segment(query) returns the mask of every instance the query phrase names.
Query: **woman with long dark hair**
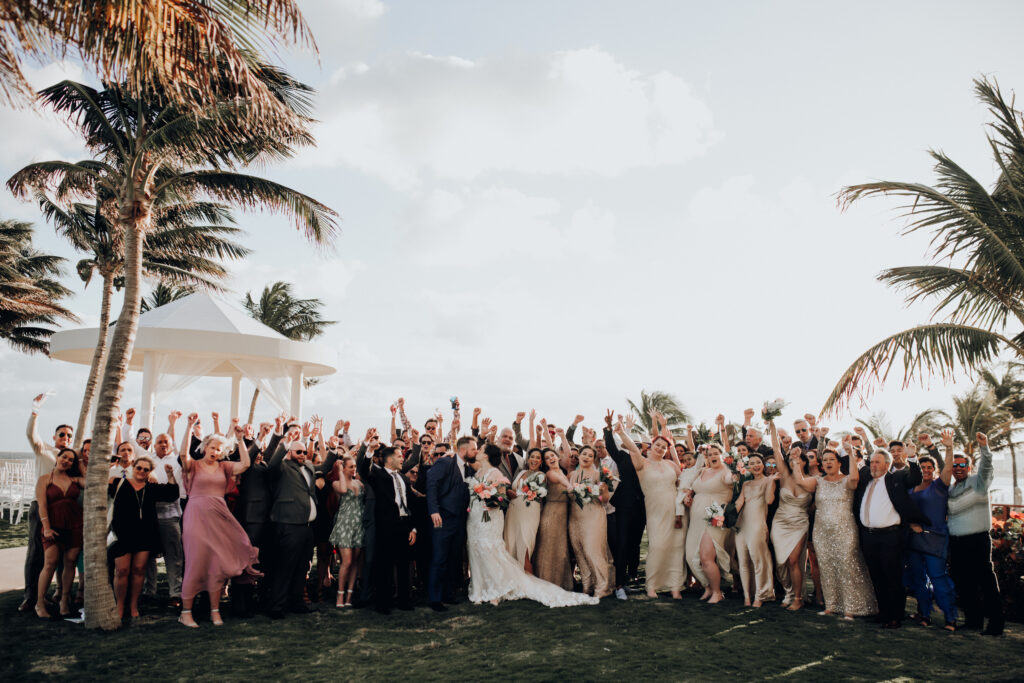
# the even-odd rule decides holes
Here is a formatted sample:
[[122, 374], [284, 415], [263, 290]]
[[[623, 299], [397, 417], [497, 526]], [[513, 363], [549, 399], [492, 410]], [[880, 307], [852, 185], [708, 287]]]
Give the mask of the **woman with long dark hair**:
[[49, 474], [41, 476], [37, 482], [35, 495], [41, 526], [42, 545], [44, 550], [43, 566], [39, 576], [35, 612], [41, 618], [50, 618], [45, 602], [47, 592], [58, 563], [63, 558], [59, 612], [62, 617], [70, 616], [70, 598], [77, 560], [83, 546], [83, 510], [78, 498], [85, 485], [85, 477], [76, 452], [69, 448], [62, 448], [57, 454], [55, 466]]

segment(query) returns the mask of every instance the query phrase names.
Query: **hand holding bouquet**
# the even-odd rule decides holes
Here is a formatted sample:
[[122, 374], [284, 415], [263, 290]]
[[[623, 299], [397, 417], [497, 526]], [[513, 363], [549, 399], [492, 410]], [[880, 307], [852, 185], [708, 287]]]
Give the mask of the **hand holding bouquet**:
[[544, 474], [540, 472], [536, 472], [525, 477], [522, 482], [518, 491], [518, 494], [524, 497], [526, 506], [529, 506], [531, 502], [542, 500], [547, 496], [548, 490], [544, 483]]
[[600, 483], [581, 482], [573, 485], [569, 491], [577, 505], [582, 509], [589, 503], [599, 499], [601, 494], [601, 487]]
[[775, 400], [765, 401], [762, 411], [762, 417], [766, 423], [772, 421], [777, 417], [781, 416], [783, 408], [787, 406], [787, 402], [780, 398], [776, 398]]
[[709, 523], [709, 526], [721, 528], [725, 526], [725, 507], [719, 503], [715, 502], [705, 508], [705, 521]]
[[469, 482], [471, 505], [474, 500], [480, 501], [485, 507], [482, 518], [485, 523], [490, 521], [489, 510], [499, 509], [503, 511], [507, 509], [509, 504], [506, 481], [480, 481], [474, 480]]

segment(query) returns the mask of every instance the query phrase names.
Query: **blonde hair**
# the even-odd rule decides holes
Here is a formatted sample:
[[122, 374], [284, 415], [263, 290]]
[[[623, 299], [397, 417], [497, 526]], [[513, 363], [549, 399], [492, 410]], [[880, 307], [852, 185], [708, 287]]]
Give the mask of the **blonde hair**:
[[219, 443], [222, 448], [227, 442], [226, 438], [218, 434], [210, 434], [203, 438], [199, 446], [199, 451], [205, 458], [206, 452], [206, 448], [215, 441]]
[[135, 458], [134, 464], [136, 465], [143, 461], [148, 462], [150, 466], [150, 471], [155, 470], [156, 465], [154, 461], [150, 456], [146, 455], [142, 455]]

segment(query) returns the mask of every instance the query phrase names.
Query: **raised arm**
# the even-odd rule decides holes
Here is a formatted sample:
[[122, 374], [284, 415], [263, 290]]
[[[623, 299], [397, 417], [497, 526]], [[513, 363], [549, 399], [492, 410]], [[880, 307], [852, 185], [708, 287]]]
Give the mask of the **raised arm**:
[[409, 433], [412, 429], [412, 425], [406, 414], [404, 398], [400, 397], [397, 401], [399, 417], [401, 421], [403, 429], [403, 433]]
[[197, 413], [190, 413], [187, 419], [187, 427], [183, 435], [181, 445], [179, 452], [179, 459], [181, 463], [182, 471], [186, 474], [190, 472], [192, 464], [190, 449], [193, 428], [199, 418]]
[[977, 476], [975, 487], [978, 492], [987, 492], [991, 485], [994, 474], [992, 462], [992, 455], [988, 447], [989, 443], [986, 433], [976, 432], [976, 439], [979, 449]]
[[945, 449], [945, 459], [943, 462], [940, 478], [948, 488], [952, 477], [953, 461], [953, 438], [954, 434], [951, 429], [944, 429], [941, 433], [942, 443]]
[[789, 468], [790, 474], [795, 483], [809, 493], [816, 491], [817, 479], [812, 477], [808, 477], [803, 471], [803, 467], [797, 466], [797, 462], [800, 456], [794, 456]]
[[236, 476], [241, 474], [247, 470], [251, 465], [251, 461], [249, 449], [245, 444], [244, 435], [244, 428], [236, 422], [233, 426], [233, 433], [236, 440], [236, 449], [239, 454], [239, 461], [232, 464], [232, 474]]
[[[529, 448], [530, 442], [523, 436], [521, 423], [527, 413], [520, 411], [517, 414], [512, 426], [516, 442], [524, 453]], [[532, 440], [533, 427], [531, 423], [530, 430]]]
[[687, 432], [687, 446], [690, 452], [696, 454], [697, 450], [693, 435], [695, 431], [693, 425], [689, 424], [686, 426]]
[[393, 403], [390, 407], [391, 414], [390, 427], [390, 439], [392, 443], [398, 438], [398, 435], [396, 427], [396, 418], [397, 408]]
[[619, 436], [622, 444], [629, 454], [634, 467], [638, 472], [642, 470], [645, 464], [646, 460], [627, 432], [620, 414], [617, 422], [615, 431]]

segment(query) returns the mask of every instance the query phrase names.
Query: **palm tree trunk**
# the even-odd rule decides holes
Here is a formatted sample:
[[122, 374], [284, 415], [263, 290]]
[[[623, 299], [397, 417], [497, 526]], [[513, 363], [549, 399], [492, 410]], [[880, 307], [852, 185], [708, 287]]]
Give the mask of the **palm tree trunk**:
[[119, 200], [119, 223], [125, 237], [124, 277], [125, 281], [123, 305], [115, 326], [98, 398], [98, 403], [92, 431], [93, 437], [92, 449], [95, 464], [87, 470], [84, 529], [85, 577], [87, 586], [85, 611], [87, 628], [116, 629], [120, 624], [113, 593], [107, 577], [107, 468], [101, 463], [113, 450], [113, 435], [123, 393], [128, 363], [133, 349], [140, 311], [143, 234], [151, 220], [151, 206], [147, 200], [138, 200], [132, 194]]
[[1011, 456], [1012, 475], [1013, 497], [1013, 505], [1021, 505], [1022, 498], [1021, 491], [1018, 484], [1018, 474], [1016, 456], [1015, 450], [1011, 434], [1011, 440], [1009, 441], [1009, 445]]
[[84, 436], [86, 422], [91, 411], [99, 379], [100, 370], [104, 367], [106, 359], [107, 344], [111, 299], [113, 291], [113, 274], [104, 274], [98, 339], [86, 385], [75, 433], [74, 450], [80, 451]]
[[256, 403], [260, 393], [258, 386], [254, 392], [251, 402], [248, 418], [248, 424], [253, 424]]

